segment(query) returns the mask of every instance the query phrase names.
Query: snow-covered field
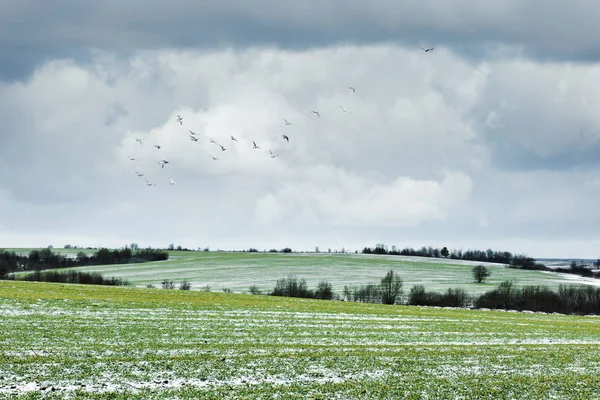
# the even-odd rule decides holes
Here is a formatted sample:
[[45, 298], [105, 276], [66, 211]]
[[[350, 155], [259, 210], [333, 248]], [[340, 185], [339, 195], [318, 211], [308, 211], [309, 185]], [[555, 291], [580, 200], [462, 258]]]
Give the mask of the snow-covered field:
[[309, 288], [314, 288], [322, 280], [330, 282], [337, 293], [341, 293], [345, 285], [362, 285], [378, 281], [391, 269], [398, 273], [404, 281], [405, 293], [415, 284], [424, 284], [427, 290], [444, 291], [449, 288], [465, 288], [469, 293], [478, 294], [490, 290], [506, 279], [514, 279], [519, 285], [546, 285], [554, 289], [562, 283], [598, 284], [599, 280], [569, 275], [511, 269], [499, 264], [486, 263], [492, 274], [485, 284], [473, 284], [472, 269], [478, 262], [417, 257], [354, 254], [302, 253], [283, 254], [279, 253], [187, 252], [170, 252], [170, 260], [150, 263], [82, 267], [77, 270], [99, 272], [108, 277], [112, 276], [126, 279], [138, 286], [154, 285], [158, 287], [163, 280], [172, 280], [176, 283], [186, 280], [192, 282], [192, 289], [201, 289], [207, 285], [213, 290], [230, 289], [237, 293], [247, 293], [251, 285], [256, 285], [264, 292], [272, 290], [277, 280], [293, 274], [306, 280]]
[[526, 313], [392, 306], [216, 293], [0, 281], [0, 398], [32, 398], [39, 395], [58, 398], [238, 398], [458, 398], [597, 398], [600, 391], [600, 318]]

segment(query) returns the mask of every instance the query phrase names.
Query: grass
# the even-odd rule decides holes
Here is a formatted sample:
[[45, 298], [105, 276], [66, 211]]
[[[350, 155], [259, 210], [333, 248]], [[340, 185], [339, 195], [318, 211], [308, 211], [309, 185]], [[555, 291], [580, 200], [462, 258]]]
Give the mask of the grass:
[[290, 254], [270, 253], [197, 252], [171, 251], [168, 261], [133, 264], [79, 267], [75, 269], [84, 272], [98, 272], [105, 276], [125, 279], [137, 286], [159, 285], [164, 280], [172, 280], [176, 283], [186, 280], [192, 282], [192, 289], [200, 289], [208, 284], [213, 291], [228, 288], [238, 293], [248, 293], [250, 285], [256, 285], [264, 292], [272, 290], [277, 280], [291, 274], [306, 279], [310, 289], [314, 288], [321, 279], [331, 283], [335, 292], [341, 294], [344, 285], [359, 285], [378, 281], [392, 268], [404, 279], [405, 294], [414, 285], [423, 283], [428, 291], [444, 291], [450, 287], [460, 287], [472, 294], [479, 294], [494, 288], [501, 282], [508, 279], [515, 279], [519, 285], [545, 285], [555, 289], [560, 283], [587, 282], [600, 283], [599, 280], [585, 279], [572, 275], [511, 269], [495, 264], [487, 264], [492, 273], [491, 277], [483, 284], [474, 284], [471, 271], [476, 262], [413, 257], [345, 254], [294, 253]]
[[600, 390], [600, 318], [540, 314], [392, 306], [231, 294], [6, 281], [0, 281], [0, 397], [11, 398], [105, 398], [196, 398], [215, 399], [226, 398], [397, 399], [445, 398], [598, 399]]

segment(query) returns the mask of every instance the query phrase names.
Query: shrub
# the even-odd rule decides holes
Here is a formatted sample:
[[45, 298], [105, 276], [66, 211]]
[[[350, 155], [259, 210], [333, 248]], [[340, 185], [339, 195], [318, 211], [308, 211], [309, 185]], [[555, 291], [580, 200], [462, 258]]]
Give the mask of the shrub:
[[257, 295], [261, 295], [262, 293], [262, 292], [257, 285], [251, 285], [249, 289], [250, 294]]
[[471, 298], [463, 288], [449, 288], [445, 293], [427, 292], [423, 285], [414, 285], [409, 292], [408, 304], [411, 305], [432, 306], [451, 307], [469, 307], [471, 304]]
[[175, 285], [173, 281], [171, 280], [163, 280], [165, 281], [161, 282], [161, 285], [163, 289], [174, 289], [175, 287]]
[[275, 287], [271, 293], [271, 295], [276, 296], [296, 297], [303, 298], [313, 298], [314, 294], [312, 291], [308, 290], [306, 282], [304, 279], [299, 280], [298, 278], [293, 275], [287, 276], [289, 277], [278, 280]]
[[225, 293], [233, 293], [231, 289], [229, 288], [224, 288], [221, 290]]
[[182, 281], [179, 286], [179, 289], [182, 290], [191, 290], [191, 283], [188, 281]]
[[330, 300], [332, 299], [334, 295], [332, 289], [332, 285], [329, 283], [325, 281], [321, 281], [321, 283], [320, 281], [314, 295], [315, 299]]
[[380, 286], [375, 284], [369, 284], [358, 286], [344, 287], [343, 296], [347, 301], [359, 302], [366, 303], [381, 303], [381, 297]]
[[36, 271], [32, 273], [21, 277], [14, 278], [17, 280], [62, 283], [87, 284], [117, 286], [128, 286], [129, 282], [128, 281], [113, 277], [109, 278], [104, 278], [100, 273], [91, 273], [75, 271], [60, 272], [58, 271], [44, 271], [46, 272]]

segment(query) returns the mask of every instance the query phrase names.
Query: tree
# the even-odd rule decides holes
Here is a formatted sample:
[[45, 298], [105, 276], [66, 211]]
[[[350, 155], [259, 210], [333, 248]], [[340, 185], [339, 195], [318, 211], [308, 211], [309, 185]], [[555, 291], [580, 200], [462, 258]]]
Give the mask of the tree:
[[173, 243], [169, 244], [169, 245], [167, 249], [171, 251], [173, 251], [175, 247]]
[[331, 300], [333, 297], [332, 285], [329, 283], [325, 281], [321, 281], [318, 285], [317, 289], [315, 292], [315, 299]]
[[401, 278], [391, 269], [381, 281], [380, 285], [381, 295], [381, 300], [383, 304], [395, 304], [398, 298], [401, 294], [401, 290], [403, 282]]
[[450, 253], [447, 247], [443, 247], [440, 254], [441, 254], [442, 257], [446, 258], [448, 257]]
[[484, 266], [482, 265], [478, 265], [474, 267], [472, 271], [473, 277], [476, 283], [484, 283], [485, 279], [491, 276], [491, 272]]

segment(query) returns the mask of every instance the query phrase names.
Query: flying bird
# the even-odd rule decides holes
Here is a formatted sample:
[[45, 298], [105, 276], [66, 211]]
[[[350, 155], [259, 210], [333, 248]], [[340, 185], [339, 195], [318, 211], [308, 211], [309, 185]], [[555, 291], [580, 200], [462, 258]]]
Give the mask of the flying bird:
[[162, 160], [157, 162], [161, 165], [161, 168], [164, 168], [165, 165], [169, 163], [170, 162], [166, 160]]
[[421, 49], [425, 52], [433, 51], [434, 49], [433, 47], [429, 48], [422, 48], [421, 46]]
[[196, 133], [191, 130], [187, 130], [190, 132], [190, 135], [196, 135]]
[[127, 157], [132, 161], [139, 161], [139, 160], [133, 157], [129, 156]]
[[271, 159], [272, 158], [274, 158], [279, 156], [280, 155], [276, 155], [271, 152], [273, 151], [269, 151]]
[[153, 184], [146, 179], [145, 179], [147, 187], [148, 186], [158, 186], [155, 184]]
[[314, 110], [312, 111], [310, 111], [310, 113], [314, 113], [315, 114], [320, 118], [320, 113], [318, 111]]
[[175, 185], [175, 183], [171, 177], [169, 177], [170, 183], [171, 185]]
[[190, 139], [193, 141], [197, 142], [198, 140], [199, 139], [192, 135], [189, 135]]
[[223, 146], [219, 144], [220, 147], [222, 151], [226, 151], [227, 149]]
[[218, 143], [214, 140], [215, 139], [210, 138], [209, 138], [211, 143], [216, 144]]
[[140, 145], [142, 145], [143, 146], [141, 138], [135, 138], [136, 141], [140, 143]]
[[219, 159], [219, 158], [212, 156], [211, 156], [213, 160], [214, 161], [220, 160]]
[[349, 86], [349, 90], [350, 88], [353, 92], [354, 94], [356, 91], [354, 86]]
[[180, 124], [181, 126], [182, 124], [183, 118], [178, 114], [177, 115], [177, 120]]
[[230, 135], [232, 141], [234, 141], [238, 142], [238, 140], [232, 135]]
[[160, 145], [154, 145], [153, 147], [157, 148], [158, 149], [162, 148], [161, 147]]
[[284, 117], [285, 124], [288, 125], [294, 125], [286, 119]]
[[284, 134], [283, 133], [282, 138], [288, 142], [289, 144], [289, 137], [286, 135]]
[[346, 108], [340, 105], [340, 107], [344, 113], [345, 112], [350, 113], [350, 111]]
[[257, 146], [257, 145], [254, 140], [253, 142], [253, 149], [258, 149], [261, 147]]
[[140, 177], [144, 176], [144, 174], [136, 171], [137, 172], [135, 172], [138, 177]]

